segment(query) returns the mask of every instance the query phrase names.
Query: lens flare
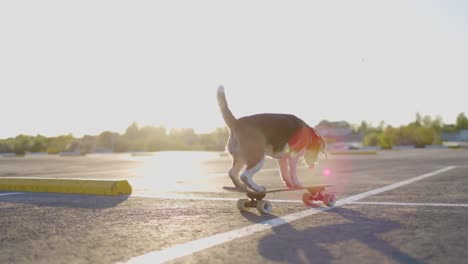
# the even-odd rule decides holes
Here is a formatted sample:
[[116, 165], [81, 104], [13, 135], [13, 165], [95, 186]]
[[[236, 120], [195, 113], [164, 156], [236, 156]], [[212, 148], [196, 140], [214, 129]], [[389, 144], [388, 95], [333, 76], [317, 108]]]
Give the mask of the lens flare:
[[332, 176], [331, 175], [331, 169], [327, 168], [324, 168], [322, 172], [322, 174], [326, 177]]

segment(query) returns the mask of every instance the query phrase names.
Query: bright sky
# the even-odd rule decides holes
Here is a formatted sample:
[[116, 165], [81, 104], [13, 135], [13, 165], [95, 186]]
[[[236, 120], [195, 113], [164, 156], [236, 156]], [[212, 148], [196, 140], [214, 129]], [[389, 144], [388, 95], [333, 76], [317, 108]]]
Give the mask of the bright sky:
[[364, 120], [375, 125], [382, 120], [394, 125], [406, 124], [414, 119], [416, 112], [433, 116], [440, 115], [446, 123], [454, 123], [457, 113], [468, 112], [468, 5], [463, 1], [374, 1], [219, 1], [93, 1], [0, 1], [0, 138], [11, 137], [21, 133], [51, 136], [68, 133], [78, 136], [99, 133], [106, 130], [122, 132], [134, 121], [142, 125], [164, 125], [168, 127], [192, 127], [201, 133], [224, 125], [216, 101], [216, 90], [219, 84], [224, 84], [229, 105], [236, 116], [265, 112], [294, 113], [313, 126], [323, 119], [348, 121], [357, 124]]

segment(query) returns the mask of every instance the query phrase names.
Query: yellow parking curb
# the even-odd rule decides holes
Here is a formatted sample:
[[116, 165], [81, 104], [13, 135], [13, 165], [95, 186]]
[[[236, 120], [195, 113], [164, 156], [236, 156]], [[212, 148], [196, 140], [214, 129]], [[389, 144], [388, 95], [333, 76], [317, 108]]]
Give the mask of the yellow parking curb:
[[122, 195], [129, 195], [132, 193], [132, 189], [127, 180], [95, 180], [73, 179], [61, 179], [39, 178], [0, 178], [0, 191], [13, 191], [36, 192], [57, 193], [80, 194], [105, 195], [111, 196]]

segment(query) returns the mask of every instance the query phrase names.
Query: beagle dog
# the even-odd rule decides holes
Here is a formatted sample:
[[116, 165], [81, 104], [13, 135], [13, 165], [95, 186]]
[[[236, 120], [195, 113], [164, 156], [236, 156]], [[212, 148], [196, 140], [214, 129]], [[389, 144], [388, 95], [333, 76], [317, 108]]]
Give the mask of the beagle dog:
[[[319, 157], [320, 152], [326, 157], [325, 149], [326, 143], [323, 137], [319, 135], [316, 130], [294, 115], [266, 113], [247, 116], [238, 119], [234, 117], [228, 106], [225, 95], [224, 87], [219, 85], [217, 93], [217, 99], [224, 120], [229, 129], [230, 133], [227, 145], [227, 149], [233, 160], [232, 167], [228, 173], [234, 185], [241, 190], [247, 190], [247, 187], [257, 192], [265, 192], [266, 188], [257, 184], [253, 181], [253, 176], [262, 168], [266, 156], [276, 159], [284, 185], [290, 188], [296, 188], [303, 187], [297, 176], [297, 164], [300, 157], [304, 157], [306, 164], [311, 168], [313, 168]], [[244, 165], [246, 168], [239, 178], [239, 174]]]

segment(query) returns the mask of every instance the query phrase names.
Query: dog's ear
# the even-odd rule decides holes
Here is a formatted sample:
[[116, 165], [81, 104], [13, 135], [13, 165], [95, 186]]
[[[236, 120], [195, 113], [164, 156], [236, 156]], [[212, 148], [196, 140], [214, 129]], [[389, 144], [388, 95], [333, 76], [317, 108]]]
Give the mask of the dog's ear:
[[316, 154], [321, 154], [326, 157], [324, 158], [327, 159], [328, 159], [326, 152], [326, 143], [325, 138], [318, 133], [317, 130], [311, 127], [310, 128], [310, 129], [314, 138], [315, 138], [314, 148], [316, 149]]

